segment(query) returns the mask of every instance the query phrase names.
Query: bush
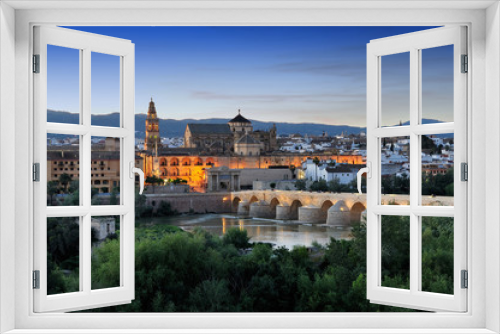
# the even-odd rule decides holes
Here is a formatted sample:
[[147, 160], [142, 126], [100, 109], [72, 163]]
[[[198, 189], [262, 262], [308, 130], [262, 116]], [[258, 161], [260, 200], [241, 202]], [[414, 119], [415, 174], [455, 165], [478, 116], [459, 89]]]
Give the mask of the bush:
[[229, 228], [223, 238], [223, 243], [226, 245], [231, 244], [235, 246], [235, 247], [239, 249], [243, 249], [249, 247], [250, 245], [249, 241], [250, 239], [247, 235], [247, 231], [245, 230], [240, 230], [237, 228]]
[[171, 216], [177, 214], [177, 211], [172, 209], [170, 202], [167, 202], [162, 200], [159, 205], [158, 209], [157, 210], [157, 216]]

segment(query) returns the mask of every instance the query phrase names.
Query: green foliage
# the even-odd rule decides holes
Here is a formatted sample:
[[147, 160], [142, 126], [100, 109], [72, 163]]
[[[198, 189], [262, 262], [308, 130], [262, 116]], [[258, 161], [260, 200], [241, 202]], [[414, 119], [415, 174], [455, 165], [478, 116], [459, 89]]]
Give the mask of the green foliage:
[[[412, 310], [372, 304], [366, 299], [366, 225], [361, 223], [355, 224], [352, 230], [353, 240], [332, 240], [325, 246], [320, 246], [311, 253], [306, 247], [295, 247], [292, 251], [282, 247], [274, 249], [269, 244], [250, 244], [252, 251], [247, 253], [240, 250], [249, 241], [245, 232], [230, 228], [222, 239], [202, 229], [196, 229], [190, 234], [176, 227], [165, 225], [151, 225], [138, 221], [136, 229], [136, 278], [136, 296], [132, 303], [123, 305], [94, 310], [98, 312], [360, 312], [388, 312]], [[453, 218], [425, 218], [422, 231], [423, 287], [426, 291], [450, 293], [453, 284]], [[383, 281], [386, 286], [408, 287], [408, 239], [409, 222], [408, 217], [384, 216], [382, 231], [383, 253]], [[119, 282], [118, 240], [109, 240], [94, 249], [92, 263], [93, 287], [116, 286]], [[67, 278], [56, 269], [52, 272], [56, 285], [52, 288], [62, 290], [67, 289]]]
[[401, 176], [391, 175], [393, 176], [383, 177], [381, 181], [383, 190], [383, 193], [388, 194], [410, 194], [410, 182], [409, 178], [405, 175]]
[[271, 183], [270, 184], [271, 189], [275, 189], [276, 187], [276, 183], [273, 182]]
[[433, 175], [431, 174], [422, 173], [422, 194], [425, 195], [450, 196], [454, 196], [454, 168], [449, 168], [444, 175], [442, 174]]
[[147, 176], [145, 182], [145, 183], [150, 184], [154, 186], [155, 185], [160, 185], [164, 183], [163, 179], [160, 178], [154, 175], [152, 176]]
[[135, 197], [135, 217], [138, 218], [142, 217], [146, 209], [146, 196], [143, 194], [139, 194], [139, 190], [137, 189], [136, 188]]
[[230, 244], [234, 245], [235, 247], [240, 249], [249, 247], [250, 245], [249, 241], [250, 239], [247, 234], [247, 230], [241, 230], [237, 228], [229, 228], [223, 238], [223, 244], [227, 245]]
[[409, 216], [382, 216], [382, 244], [381, 248], [382, 262], [382, 285], [388, 287], [409, 289], [410, 253], [410, 221]]
[[68, 174], [64, 173], [59, 176], [59, 182], [63, 187], [66, 191], [67, 190], [68, 184], [72, 181], [72, 177]]
[[306, 190], [306, 181], [304, 180], [296, 180], [295, 183], [295, 188], [298, 190]]
[[118, 188], [114, 187], [110, 195], [110, 205], [115, 205], [119, 204], [118, 202], [118, 198], [117, 196], [118, 192]]
[[437, 153], [437, 148], [433, 140], [427, 136], [423, 135], [422, 138], [422, 149], [423, 149], [431, 150], [431, 153]]
[[175, 178], [177, 179], [170, 179], [167, 181], [168, 183], [177, 184], [187, 184], [187, 181], [183, 179], [179, 178]]
[[178, 214], [178, 212], [177, 211], [172, 209], [170, 202], [164, 201], [162, 200], [159, 205], [158, 209], [157, 210], [157, 216], [170, 216]]
[[326, 180], [322, 179], [318, 180], [320, 181], [314, 181], [310, 187], [311, 192], [312, 191], [315, 191], [324, 192], [329, 190]]

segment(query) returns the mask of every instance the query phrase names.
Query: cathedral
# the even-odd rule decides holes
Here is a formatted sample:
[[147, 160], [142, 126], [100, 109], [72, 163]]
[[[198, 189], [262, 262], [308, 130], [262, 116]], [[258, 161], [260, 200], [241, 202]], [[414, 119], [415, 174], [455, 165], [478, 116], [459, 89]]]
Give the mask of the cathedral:
[[[187, 124], [184, 135], [184, 147], [170, 147], [161, 144], [161, 139], [159, 129], [159, 121], [154, 102], [151, 98], [145, 123], [146, 127], [144, 145], [144, 149], [138, 154], [142, 157], [144, 171], [147, 176], [156, 176], [164, 180], [184, 179], [195, 191], [204, 191], [207, 185], [206, 170], [215, 167], [226, 167], [230, 169], [251, 169], [286, 168], [294, 169], [311, 155], [298, 153], [280, 151], [277, 142], [277, 130], [274, 124], [268, 131], [254, 130], [251, 121], [242, 116], [240, 110], [236, 116], [227, 123], [219, 124], [193, 123]], [[339, 158], [332, 152], [324, 151], [313, 155], [320, 160]], [[342, 162], [349, 163], [362, 163], [362, 156], [342, 156]]]
[[271, 152], [278, 149], [276, 134], [276, 127], [274, 124], [269, 131], [254, 131], [252, 123], [249, 120], [242, 116], [240, 110], [238, 110], [238, 115], [225, 124], [213, 124], [191, 123], [187, 124], [184, 136], [184, 147], [189, 148], [195, 148], [205, 153], [212, 153], [233, 154], [237, 156], [254, 156], [266, 152]]

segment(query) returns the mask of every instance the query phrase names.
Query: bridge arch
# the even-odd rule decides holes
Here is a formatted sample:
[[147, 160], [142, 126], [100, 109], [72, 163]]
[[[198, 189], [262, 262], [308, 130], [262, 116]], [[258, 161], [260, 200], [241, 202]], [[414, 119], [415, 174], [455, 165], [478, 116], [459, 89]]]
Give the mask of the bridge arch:
[[239, 204], [241, 201], [242, 200], [238, 197], [235, 197], [232, 202], [232, 212], [238, 212], [238, 208]]
[[290, 219], [293, 220], [297, 220], [298, 218], [298, 213], [299, 207], [302, 207], [302, 202], [299, 200], [294, 200], [291, 205], [290, 208]]
[[320, 212], [321, 219], [323, 219], [326, 221], [329, 208], [333, 206], [333, 205], [332, 201], [328, 200], [325, 200], [322, 204], [320, 208], [321, 214]]
[[273, 198], [270, 203], [270, 211], [273, 218], [276, 217], [276, 208], [280, 203], [278, 199], [277, 198]]
[[362, 212], [366, 210], [366, 208], [364, 204], [360, 202], [355, 202], [350, 209], [350, 221], [353, 222], [357, 222], [361, 221], [361, 216]]
[[249, 203], [250, 204], [255, 203], [253, 202], [257, 202], [260, 200], [254, 195], [253, 195], [250, 200]]

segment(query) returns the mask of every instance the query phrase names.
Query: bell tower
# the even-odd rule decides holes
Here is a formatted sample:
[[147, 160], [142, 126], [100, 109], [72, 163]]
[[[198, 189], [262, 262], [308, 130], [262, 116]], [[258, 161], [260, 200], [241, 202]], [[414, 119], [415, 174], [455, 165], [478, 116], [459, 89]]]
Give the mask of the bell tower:
[[156, 150], [161, 143], [160, 141], [159, 128], [159, 122], [156, 111], [155, 105], [152, 98], [149, 105], [147, 116], [145, 123], [146, 127], [145, 150]]

